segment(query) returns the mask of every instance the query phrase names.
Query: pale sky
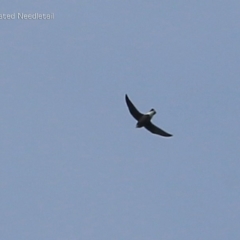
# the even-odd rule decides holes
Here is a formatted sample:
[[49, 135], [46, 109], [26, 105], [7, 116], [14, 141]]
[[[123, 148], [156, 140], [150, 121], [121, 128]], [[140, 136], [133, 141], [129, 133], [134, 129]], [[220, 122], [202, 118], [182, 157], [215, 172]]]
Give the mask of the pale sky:
[[[3, 240], [158, 240], [240, 240], [240, 124], [240, 1], [168, 1], [106, 0], [60, 1], [53, 3], [43, 0], [34, 2], [29, 0], [2, 1], [1, 13], [46, 13], [54, 13], [54, 20], [0, 20], [1, 37], [0, 88], [1, 118], [0, 159], [1, 166], [0, 181], [1, 193], [0, 204], [1, 214], [0, 235]], [[157, 111], [152, 122], [172, 134], [172, 139], [154, 135], [143, 129], [135, 129], [136, 122], [129, 113], [124, 98], [126, 92], [140, 111], [146, 112], [153, 108]]]

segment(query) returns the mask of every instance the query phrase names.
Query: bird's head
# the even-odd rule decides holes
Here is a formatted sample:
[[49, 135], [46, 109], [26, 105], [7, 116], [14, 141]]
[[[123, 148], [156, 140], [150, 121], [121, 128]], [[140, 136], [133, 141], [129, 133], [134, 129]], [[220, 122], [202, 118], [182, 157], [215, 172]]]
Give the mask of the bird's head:
[[152, 109], [149, 111], [154, 113], [152, 114], [156, 114], [156, 113], [155, 109]]
[[154, 109], [151, 109], [150, 111], [146, 113], [148, 115], [152, 117], [153, 117], [154, 114], [155, 116], [156, 112]]

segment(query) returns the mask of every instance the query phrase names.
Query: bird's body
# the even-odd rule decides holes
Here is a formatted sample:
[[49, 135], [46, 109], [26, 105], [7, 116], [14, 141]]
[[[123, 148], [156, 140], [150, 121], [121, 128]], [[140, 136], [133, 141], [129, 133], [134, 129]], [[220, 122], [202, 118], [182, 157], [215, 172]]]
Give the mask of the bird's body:
[[133, 104], [130, 100], [127, 95], [125, 95], [125, 99], [129, 110], [132, 116], [138, 121], [136, 125], [137, 128], [145, 127], [146, 129], [155, 134], [156, 134], [167, 137], [173, 136], [172, 135], [164, 131], [153, 124], [152, 124], [151, 120], [152, 118], [156, 113], [157, 112], [153, 109], [152, 109], [148, 112], [145, 114], [140, 113]]
[[155, 110], [152, 110], [147, 113], [142, 115], [138, 121], [136, 125], [137, 129], [138, 128], [144, 127], [148, 122], [150, 122], [153, 116], [154, 115], [156, 114]]

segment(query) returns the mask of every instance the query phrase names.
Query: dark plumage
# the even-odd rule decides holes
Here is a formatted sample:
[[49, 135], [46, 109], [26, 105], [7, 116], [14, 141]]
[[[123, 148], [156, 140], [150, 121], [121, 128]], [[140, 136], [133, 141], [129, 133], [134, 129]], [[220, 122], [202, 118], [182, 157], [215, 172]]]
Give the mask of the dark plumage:
[[138, 121], [136, 127], [139, 128], [144, 127], [148, 130], [154, 134], [160, 135], [166, 137], [171, 137], [172, 135], [166, 132], [154, 125], [151, 121], [152, 117], [156, 114], [156, 111], [153, 109], [151, 109], [148, 113], [144, 114], [140, 113], [130, 100], [126, 93], [125, 98], [126, 102], [129, 110], [132, 116]]

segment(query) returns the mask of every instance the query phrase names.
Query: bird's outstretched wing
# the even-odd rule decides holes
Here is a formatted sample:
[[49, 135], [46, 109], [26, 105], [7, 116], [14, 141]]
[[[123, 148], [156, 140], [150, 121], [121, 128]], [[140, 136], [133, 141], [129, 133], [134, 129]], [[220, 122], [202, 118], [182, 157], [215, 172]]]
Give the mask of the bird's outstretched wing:
[[164, 131], [153, 124], [152, 125], [151, 120], [149, 123], [145, 125], [145, 128], [154, 134], [156, 134], [166, 137], [171, 137], [172, 135]]
[[126, 93], [125, 98], [126, 102], [129, 110], [132, 116], [138, 121], [143, 115], [143, 114], [139, 112], [130, 100], [127, 95]]

